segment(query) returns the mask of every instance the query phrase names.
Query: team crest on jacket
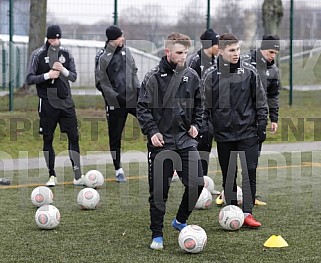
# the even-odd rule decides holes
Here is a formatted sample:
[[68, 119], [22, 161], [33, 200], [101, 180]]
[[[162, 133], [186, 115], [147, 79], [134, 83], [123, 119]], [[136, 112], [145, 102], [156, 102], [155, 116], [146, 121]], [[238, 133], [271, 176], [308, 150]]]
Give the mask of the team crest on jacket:
[[188, 77], [187, 76], [183, 76], [183, 82], [188, 82]]
[[45, 63], [48, 64], [49, 62], [49, 57], [47, 56], [48, 57], [44, 57]]
[[59, 62], [63, 64], [64, 63], [66, 62], [66, 58], [61, 54], [59, 58], [58, 57]]

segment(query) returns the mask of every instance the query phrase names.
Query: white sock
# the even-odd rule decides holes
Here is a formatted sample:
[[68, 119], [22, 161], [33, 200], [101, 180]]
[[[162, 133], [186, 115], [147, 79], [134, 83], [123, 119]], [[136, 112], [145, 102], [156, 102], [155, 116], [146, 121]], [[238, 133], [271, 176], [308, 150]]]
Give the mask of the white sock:
[[124, 172], [122, 168], [119, 168], [119, 169], [115, 171], [116, 176], [117, 176], [122, 173], [123, 175], [124, 173]]
[[249, 213], [244, 213], [244, 218], [245, 218], [249, 215], [251, 214]]

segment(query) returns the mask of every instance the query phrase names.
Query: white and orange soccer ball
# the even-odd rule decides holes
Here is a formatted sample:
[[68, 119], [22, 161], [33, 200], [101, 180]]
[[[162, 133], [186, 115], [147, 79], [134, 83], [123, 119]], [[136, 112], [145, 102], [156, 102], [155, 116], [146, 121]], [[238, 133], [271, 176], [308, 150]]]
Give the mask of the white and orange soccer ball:
[[90, 210], [92, 209], [96, 209], [99, 204], [100, 198], [98, 191], [92, 188], [87, 187], [87, 188], [82, 189], [78, 194], [77, 198], [77, 202], [81, 209], [86, 209]]
[[191, 253], [197, 253], [201, 252], [205, 248], [207, 241], [207, 235], [204, 229], [201, 227], [197, 225], [189, 225], [185, 227], [180, 231], [178, 239], [179, 245], [184, 251]]
[[208, 176], [203, 176], [204, 182], [204, 187], [209, 190], [209, 191], [212, 195], [216, 195], [220, 194], [220, 192], [216, 190], [215, 189], [215, 184], [213, 180], [213, 179]]
[[208, 189], [204, 188], [203, 189], [199, 197], [195, 206], [196, 209], [207, 209], [211, 204], [213, 199], [211, 194]]
[[40, 207], [44, 205], [48, 205], [52, 203], [53, 201], [53, 194], [50, 188], [45, 186], [39, 186], [35, 188], [34, 188], [31, 194], [31, 198], [32, 204], [38, 207]]
[[84, 182], [87, 187], [97, 188], [101, 187], [104, 183], [104, 177], [100, 171], [96, 170], [91, 170], [87, 172], [84, 177]]
[[[241, 205], [243, 201], [243, 195], [242, 188], [238, 186], [237, 187], [237, 201], [238, 205]], [[225, 200], [224, 189], [221, 194], [222, 194], [222, 199], [224, 203], [225, 205], [226, 203], [226, 198]]]
[[35, 214], [35, 219], [36, 223], [40, 228], [45, 229], [53, 229], [57, 227], [59, 225], [61, 216], [59, 211], [55, 206], [51, 205], [44, 205], [39, 208], [38, 209]]
[[229, 205], [222, 208], [219, 213], [219, 223], [222, 227], [223, 229], [228, 230], [236, 230], [240, 228], [243, 225], [244, 221], [244, 214], [242, 210], [242, 209], [237, 206], [233, 205]]

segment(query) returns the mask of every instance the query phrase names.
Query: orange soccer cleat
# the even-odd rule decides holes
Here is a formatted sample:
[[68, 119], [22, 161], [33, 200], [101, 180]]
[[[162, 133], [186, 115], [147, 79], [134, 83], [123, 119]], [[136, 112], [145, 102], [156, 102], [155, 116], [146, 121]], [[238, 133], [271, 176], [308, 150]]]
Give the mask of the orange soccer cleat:
[[248, 227], [257, 228], [261, 226], [262, 224], [255, 219], [252, 214], [250, 214], [244, 218], [244, 221], [243, 226]]

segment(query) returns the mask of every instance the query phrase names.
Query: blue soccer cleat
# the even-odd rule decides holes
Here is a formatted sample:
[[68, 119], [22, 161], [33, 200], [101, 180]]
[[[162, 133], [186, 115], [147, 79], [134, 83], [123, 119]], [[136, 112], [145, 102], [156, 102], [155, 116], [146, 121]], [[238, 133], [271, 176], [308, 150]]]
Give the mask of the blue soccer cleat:
[[185, 227], [187, 226], [187, 223], [179, 223], [176, 219], [175, 217], [171, 223], [172, 227], [179, 231], [180, 231]]

